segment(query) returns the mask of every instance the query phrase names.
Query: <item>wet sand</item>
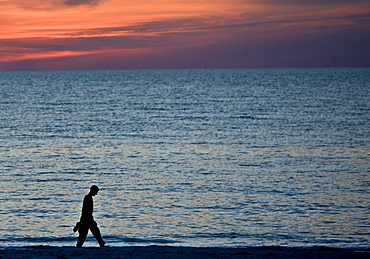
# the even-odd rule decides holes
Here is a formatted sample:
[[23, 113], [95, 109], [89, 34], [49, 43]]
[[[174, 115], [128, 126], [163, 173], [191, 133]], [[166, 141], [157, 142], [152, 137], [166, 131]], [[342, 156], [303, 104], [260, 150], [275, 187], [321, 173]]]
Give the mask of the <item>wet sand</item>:
[[36, 247], [8, 247], [0, 250], [0, 259], [51, 258], [61, 259], [72, 258], [82, 259], [93, 258], [100, 258], [109, 259], [124, 258], [128, 259], [132, 258], [139, 259], [164, 258], [164, 259], [185, 258], [193, 259], [208, 258], [223, 258], [227, 259], [242, 258], [291, 258], [295, 259], [316, 258], [348, 258], [352, 259], [359, 258], [370, 258], [370, 249], [351, 249], [329, 248], [324, 247], [304, 248], [274, 247], [224, 248], [216, 248], [176, 247], [169, 246], [125, 247], [109, 247], [105, 248], [91, 247], [78, 248], [72, 247], [34, 246]]

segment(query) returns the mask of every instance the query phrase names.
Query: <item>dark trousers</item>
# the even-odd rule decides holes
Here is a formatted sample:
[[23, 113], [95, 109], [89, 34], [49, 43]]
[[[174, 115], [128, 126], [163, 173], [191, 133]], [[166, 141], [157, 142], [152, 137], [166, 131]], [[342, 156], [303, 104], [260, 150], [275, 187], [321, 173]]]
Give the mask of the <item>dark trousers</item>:
[[82, 246], [85, 241], [89, 230], [90, 230], [99, 244], [100, 246], [104, 246], [105, 242], [103, 240], [101, 236], [101, 234], [96, 222], [93, 220], [89, 220], [87, 221], [82, 221], [78, 231], [79, 232], [79, 236], [77, 244], [77, 247], [82, 247]]

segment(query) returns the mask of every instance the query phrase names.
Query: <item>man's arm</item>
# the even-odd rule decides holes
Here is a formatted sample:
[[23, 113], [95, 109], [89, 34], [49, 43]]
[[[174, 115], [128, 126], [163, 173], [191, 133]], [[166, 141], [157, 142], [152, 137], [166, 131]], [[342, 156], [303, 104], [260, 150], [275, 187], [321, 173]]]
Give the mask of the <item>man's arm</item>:
[[91, 216], [93, 213], [93, 201], [91, 196], [87, 195], [84, 197], [82, 211], [82, 216]]

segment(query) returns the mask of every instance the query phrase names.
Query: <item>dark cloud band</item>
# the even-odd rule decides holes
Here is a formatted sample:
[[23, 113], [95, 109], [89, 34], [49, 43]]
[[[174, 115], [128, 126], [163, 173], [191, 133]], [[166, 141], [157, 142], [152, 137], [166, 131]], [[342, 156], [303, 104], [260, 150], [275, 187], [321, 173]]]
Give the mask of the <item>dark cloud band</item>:
[[101, 1], [99, 0], [64, 0], [64, 4], [69, 6], [84, 5], [96, 5]]
[[46, 10], [52, 9], [56, 9], [65, 7], [82, 6], [82, 5], [89, 6], [95, 6], [104, 0], [14, 0], [12, 3], [17, 5], [25, 9]]

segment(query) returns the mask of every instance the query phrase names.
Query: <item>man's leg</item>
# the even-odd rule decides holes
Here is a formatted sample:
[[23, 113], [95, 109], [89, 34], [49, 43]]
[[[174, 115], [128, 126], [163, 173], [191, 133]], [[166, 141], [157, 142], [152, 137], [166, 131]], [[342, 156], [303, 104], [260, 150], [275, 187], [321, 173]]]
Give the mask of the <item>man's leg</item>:
[[77, 247], [82, 247], [82, 246], [84, 243], [88, 233], [89, 227], [89, 226], [85, 224], [81, 224], [81, 225], [78, 231], [79, 233], [78, 241], [77, 243]]
[[99, 244], [100, 246], [104, 246], [105, 244], [105, 243], [102, 238], [101, 236], [100, 229], [98, 227], [96, 222], [94, 221], [90, 226], [90, 230]]

